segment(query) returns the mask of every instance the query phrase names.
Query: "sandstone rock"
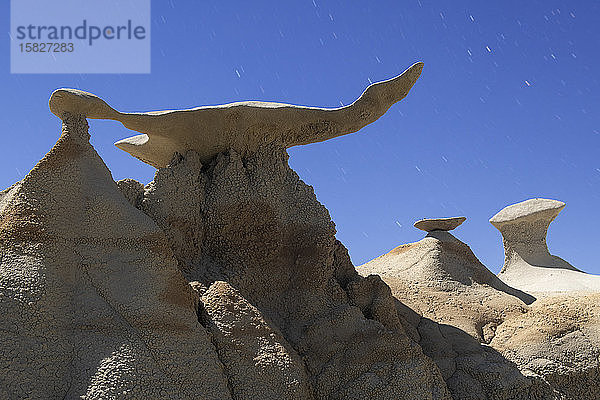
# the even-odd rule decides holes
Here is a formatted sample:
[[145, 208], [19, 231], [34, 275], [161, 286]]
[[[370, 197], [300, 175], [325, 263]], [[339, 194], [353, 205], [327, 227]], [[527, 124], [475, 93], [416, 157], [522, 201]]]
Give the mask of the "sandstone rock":
[[553, 397], [553, 389], [539, 378], [525, 376], [517, 367], [495, 350], [487, 346], [494, 336], [496, 327], [511, 315], [520, 315], [527, 309], [524, 302], [531, 303], [534, 298], [503, 283], [481, 263], [467, 246], [448, 232], [437, 230], [430, 233], [419, 242], [400, 246], [386, 254], [357, 268], [361, 275], [377, 274], [391, 287], [393, 295], [399, 300], [398, 311], [404, 317], [402, 321], [407, 331], [415, 330], [417, 339], [424, 352], [436, 362], [455, 399], [489, 398], [502, 399], [547, 399]]
[[[447, 232], [464, 222], [464, 217], [418, 221], [415, 226], [430, 232], [422, 241], [398, 247], [356, 271], [344, 246], [335, 239], [335, 226], [311, 189], [288, 166], [286, 148], [351, 133], [376, 119], [406, 95], [423, 67], [417, 64], [395, 79], [370, 86], [353, 105], [332, 110], [267, 103], [248, 102], [186, 110], [139, 114], [118, 113], [95, 95], [63, 88], [52, 95], [50, 109], [63, 119], [63, 134], [56, 145], [23, 180], [0, 193], [0, 398], [80, 398], [443, 399], [463, 399], [575, 399], [600, 397], [600, 318], [597, 306], [600, 293], [536, 298], [501, 281], [480, 263], [468, 246]], [[509, 269], [532, 277], [530, 267], [581, 278], [570, 280], [588, 288], [593, 279], [548, 252], [545, 241], [547, 226], [565, 204], [542, 199], [509, 207], [491, 220], [503, 233]], [[145, 187], [129, 178], [116, 183], [90, 144], [85, 117], [118, 119], [127, 127], [144, 133], [119, 144], [138, 158], [160, 167], [153, 181]]]
[[358, 268], [361, 274], [377, 273], [391, 287], [393, 295], [402, 302], [397, 311], [405, 317], [400, 321], [415, 327], [417, 340], [425, 353], [437, 362], [454, 399], [566, 399], [599, 398], [600, 376], [599, 371], [600, 327], [597, 295], [557, 296], [539, 299], [532, 303], [535, 298], [501, 282], [479, 262], [467, 246], [447, 232], [435, 231], [419, 242], [400, 246], [388, 253]]
[[438, 230], [445, 231], [449, 231], [454, 229], [461, 225], [466, 219], [466, 217], [450, 217], [447, 218], [422, 219], [414, 223], [414, 227], [421, 230], [429, 232]]
[[218, 281], [211, 285], [201, 298], [207, 318], [204, 323], [213, 337], [220, 359], [224, 365], [233, 397], [240, 399], [275, 399], [312, 399], [312, 388], [302, 360], [278, 330], [266, 320], [262, 314], [226, 282]]
[[[335, 229], [327, 211], [316, 199], [312, 189], [300, 180], [287, 164], [285, 148], [265, 146], [244, 158], [232, 150], [217, 156], [207, 164], [202, 163], [198, 154], [192, 151], [177, 156], [169, 166], [158, 170], [154, 180], [146, 187], [141, 209], [155, 220], [166, 234], [182, 270], [190, 281], [199, 281], [209, 288], [216, 281], [223, 281], [238, 291], [240, 298], [259, 313], [273, 331], [278, 331], [303, 361], [316, 399], [335, 399], [448, 398], [445, 385], [437, 368], [405, 334], [393, 306], [393, 299], [382, 289], [372, 296], [361, 285], [343, 246], [334, 239]], [[206, 309], [219, 308], [215, 298], [203, 296]], [[371, 282], [364, 285], [375, 287], [376, 283]]]
[[[505, 284], [480, 262], [468, 246], [448, 232], [437, 230], [428, 233], [425, 238], [418, 242], [399, 246], [388, 253], [377, 258], [359, 267], [358, 271], [364, 276], [373, 273], [385, 278], [399, 279], [418, 288], [426, 289], [431, 288], [447, 295], [457, 291], [462, 292], [473, 289], [482, 290], [493, 289], [492, 293], [503, 293], [511, 296], [510, 300], [519, 303], [518, 299], [526, 303], [531, 303], [536, 299], [526, 293], [515, 289]], [[460, 318], [461, 316], [451, 315], [450, 318]]]
[[527, 312], [507, 319], [497, 327], [491, 345], [519, 367], [523, 372], [533, 376], [541, 377], [555, 389], [561, 399], [600, 399], [600, 294], [573, 294], [548, 297], [538, 300], [529, 307]]
[[[145, 133], [116, 144], [147, 163], [160, 167], [153, 182], [145, 188], [140, 208], [164, 230], [184, 275], [198, 287], [210, 288], [222, 280], [237, 291], [237, 304], [241, 307], [253, 307], [273, 332], [280, 332], [304, 362], [315, 398], [324, 399], [387, 399], [405, 397], [435, 399], [448, 398], [447, 389], [436, 366], [403, 331], [390, 293], [372, 280], [363, 282], [354, 269], [341, 244], [335, 240], [335, 229], [327, 211], [316, 199], [312, 188], [303, 183], [288, 165], [286, 147], [316, 142], [356, 131], [381, 116], [391, 105], [405, 97], [421, 72], [422, 64], [418, 63], [396, 78], [370, 86], [356, 102], [349, 106], [330, 110], [271, 103], [248, 102], [178, 111], [141, 114], [123, 114], [106, 108], [105, 103], [68, 90], [54, 92], [61, 105], [55, 107], [56, 114], [68, 109], [69, 100], [80, 108], [92, 103], [91, 115], [119, 120], [127, 127]], [[217, 347], [228, 355], [233, 347], [215, 322]], [[204, 295], [202, 301], [207, 310], [222, 310], [221, 299]], [[281, 375], [275, 387], [289, 387], [289, 378]], [[251, 382], [238, 386], [243, 393], [252, 393]], [[237, 373], [229, 377], [230, 386], [237, 378]], [[233, 362], [225, 361], [226, 368], [233, 368]], [[369, 288], [378, 288], [375, 293], [368, 293]], [[214, 312], [216, 322], [221, 311]]]
[[378, 119], [395, 103], [403, 99], [417, 80], [423, 67], [423, 63], [416, 63], [397, 77], [370, 85], [352, 105], [334, 109], [317, 108], [285, 104], [252, 101], [194, 108], [188, 110], [160, 111], [145, 113], [122, 113], [115, 110], [95, 95], [74, 89], [60, 89], [54, 92], [50, 100], [51, 111], [59, 117], [66, 112], [85, 115], [89, 118], [111, 119], [119, 121], [126, 127], [143, 134], [119, 141], [114, 145], [156, 168], [167, 166], [175, 152], [184, 153], [188, 150], [195, 150], [203, 163], [207, 162], [218, 154], [232, 149], [242, 156], [255, 151], [262, 146], [274, 143], [285, 148], [327, 140], [339, 136], [355, 132]]
[[117, 186], [121, 192], [133, 207], [138, 207], [143, 198], [144, 185], [139, 182], [132, 179], [126, 178], [127, 179], [120, 180], [116, 182]]
[[569, 292], [578, 291], [596, 292], [600, 291], [600, 276], [591, 275], [582, 272], [564, 260], [549, 253], [546, 241], [547, 232], [549, 225], [566, 205], [561, 201], [545, 199], [531, 199], [506, 207], [489, 220], [502, 234], [505, 253], [504, 265], [498, 276], [506, 283], [522, 290], [533, 293]]
[[221, 399], [230, 397], [222, 365], [206, 331], [198, 322], [192, 290], [181, 274], [163, 233], [150, 218], [131, 206], [119, 191], [106, 167], [88, 141], [87, 124], [82, 116], [63, 114], [63, 132], [58, 142], [24, 179], [0, 194], [0, 360], [0, 399], [90, 398], [190, 398]]

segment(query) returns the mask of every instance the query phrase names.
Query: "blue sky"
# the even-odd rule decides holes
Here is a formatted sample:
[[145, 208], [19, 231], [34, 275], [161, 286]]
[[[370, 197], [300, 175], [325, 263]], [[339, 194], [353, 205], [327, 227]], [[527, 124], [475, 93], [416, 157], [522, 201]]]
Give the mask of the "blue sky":
[[[138, 111], [189, 107], [245, 100], [259, 100], [334, 107], [352, 102], [369, 83], [395, 76], [416, 61], [425, 62], [423, 74], [407, 98], [390, 109], [386, 115], [358, 133], [317, 144], [290, 149], [290, 163], [304, 181], [313, 186], [319, 200], [329, 209], [338, 231], [338, 237], [348, 248], [355, 264], [361, 264], [397, 246], [424, 237], [411, 224], [422, 217], [465, 215], [469, 219], [455, 232], [493, 272], [498, 272], [503, 260], [501, 236], [487, 220], [504, 206], [536, 196], [564, 200], [568, 205], [550, 227], [549, 250], [588, 272], [600, 273], [598, 252], [600, 189], [600, 4], [594, 1], [429, 1], [425, 0], [362, 2], [346, 1], [240, 2], [166, 0], [152, 2], [152, 74], [144, 75], [10, 75], [8, 1], [0, 18], [6, 34], [1, 44], [0, 100], [2, 136], [0, 148], [0, 187], [7, 187], [24, 176], [55, 142], [60, 133], [60, 122], [48, 111], [47, 100], [54, 88], [75, 87], [100, 95], [121, 111]], [[114, 147], [113, 142], [132, 134], [116, 122], [91, 120], [92, 143], [117, 179], [131, 177], [146, 183], [152, 179], [155, 170]]]

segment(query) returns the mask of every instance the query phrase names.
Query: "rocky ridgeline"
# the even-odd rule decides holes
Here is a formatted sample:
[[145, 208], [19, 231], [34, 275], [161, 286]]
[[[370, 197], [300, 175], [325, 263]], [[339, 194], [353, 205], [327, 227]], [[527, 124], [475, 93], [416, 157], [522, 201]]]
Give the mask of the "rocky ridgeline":
[[[331, 399], [558, 399], [599, 397], [597, 295], [566, 293], [537, 299], [516, 284], [507, 285], [480, 263], [469, 247], [448, 232], [464, 222], [464, 217], [417, 221], [414, 226], [428, 232], [424, 240], [399, 247], [355, 270], [344, 246], [335, 237], [335, 227], [326, 209], [289, 166], [286, 148], [352, 133], [382, 116], [389, 107], [406, 96], [423, 69], [420, 62], [395, 78], [371, 85], [353, 105], [336, 109], [320, 109], [273, 103], [248, 102], [186, 110], [131, 114], [118, 112], [93, 94], [61, 88], [52, 95], [49, 109], [63, 121], [63, 131], [57, 143], [24, 179], [0, 194], [0, 399], [78, 398]], [[116, 143], [119, 148], [160, 169], [146, 187], [130, 178], [115, 183], [106, 167], [90, 144], [86, 118], [111, 118], [142, 134]], [[525, 259], [523, 248], [506, 227], [504, 244]]]

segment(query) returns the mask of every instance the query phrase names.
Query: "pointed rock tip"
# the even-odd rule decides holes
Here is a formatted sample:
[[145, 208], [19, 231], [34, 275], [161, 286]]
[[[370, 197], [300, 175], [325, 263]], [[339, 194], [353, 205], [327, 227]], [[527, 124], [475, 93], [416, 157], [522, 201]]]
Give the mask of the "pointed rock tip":
[[416, 72], [421, 73], [424, 66], [424, 62], [420, 61], [419, 61], [415, 63], [410, 67], [409, 66], [409, 70], [413, 70]]
[[147, 134], [142, 134], [122, 139], [114, 143], [116, 147], [122, 150], [127, 151], [138, 146], [144, 145], [148, 142], [149, 138]]
[[415, 63], [407, 69], [407, 73], [409, 71], [415, 75], [415, 80], [419, 78], [420, 74], [421, 74], [424, 67], [424, 63], [420, 61]]
[[424, 63], [419, 61], [414, 64], [407, 69], [395, 78], [389, 80], [393, 80], [400, 77], [406, 78], [411, 82], [410, 87], [412, 87], [416, 82], [420, 76], [422, 72], [424, 65]]
[[69, 88], [61, 88], [54, 91], [51, 95], [49, 101], [49, 107], [51, 112], [59, 118], [64, 119], [65, 114], [76, 115], [82, 115], [88, 118], [109, 118], [117, 114], [115, 110], [110, 107], [106, 102], [95, 95], [81, 90]]
[[541, 216], [547, 213], [549, 218], [553, 218], [567, 205], [563, 202], [558, 200], [539, 198], [534, 198], [517, 203], [506, 207], [501, 210], [488, 221], [495, 226], [510, 222], [512, 223], [523, 219], [527, 219], [532, 216], [537, 215]]
[[432, 218], [422, 219], [414, 223], [414, 227], [421, 230], [428, 232], [437, 231], [449, 231], [454, 229], [461, 225], [467, 218], [463, 216], [458, 217]]

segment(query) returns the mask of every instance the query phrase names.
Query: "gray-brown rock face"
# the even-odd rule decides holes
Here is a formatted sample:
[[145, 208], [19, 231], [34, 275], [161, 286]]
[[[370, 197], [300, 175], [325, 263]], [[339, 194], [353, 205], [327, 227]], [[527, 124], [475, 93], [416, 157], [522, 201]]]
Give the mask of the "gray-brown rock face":
[[600, 292], [600, 276], [591, 275], [582, 272], [564, 260], [549, 253], [546, 241], [547, 230], [550, 224], [566, 205], [561, 201], [545, 199], [531, 199], [506, 207], [489, 220], [502, 234], [505, 253], [504, 265], [499, 275], [502, 280], [511, 285], [524, 291], [548, 293], [553, 292]]
[[[51, 95], [50, 108], [64, 123], [60, 140], [23, 180], [0, 193], [0, 399], [87, 398], [306, 399], [563, 399], [600, 398], [598, 294], [534, 297], [501, 281], [479, 262], [468, 246], [447, 232], [464, 222], [464, 217], [420, 221], [414, 225], [429, 232], [423, 240], [394, 249], [356, 271], [344, 246], [335, 239], [335, 226], [313, 192], [288, 165], [286, 148], [354, 132], [374, 120], [407, 94], [422, 69], [418, 63], [397, 78], [370, 86], [352, 106], [329, 110], [269, 103], [248, 102], [186, 110], [139, 114], [119, 113], [95, 96], [80, 91], [60, 90]], [[562, 206], [547, 200], [508, 209], [492, 219], [508, 243], [511, 272], [549, 262], [543, 270], [583, 274], [546, 252], [546, 228]], [[90, 144], [85, 117], [114, 119], [144, 134], [120, 142], [120, 147], [152, 165], [161, 167], [147, 187], [129, 178], [116, 183]]]
[[5, 399], [203, 398], [208, 399], [225, 399], [230, 397], [223, 368], [208, 334], [198, 322], [194, 294], [180, 272], [164, 234], [151, 219], [131, 206], [119, 191], [106, 167], [88, 141], [87, 123], [83, 117], [64, 115], [63, 132], [57, 143], [26, 177], [0, 195], [0, 379], [0, 398]]
[[[274, 326], [236, 290], [225, 282], [217, 281], [208, 288], [201, 297], [203, 308], [201, 316], [213, 338], [220, 359], [223, 363], [233, 397], [237, 399], [296, 399], [309, 400], [313, 398], [311, 385], [302, 360]], [[206, 316], [202, 317], [204, 311]]]
[[[11, 365], [1, 373], [3, 397], [173, 398], [350, 399], [449, 399], [447, 389], [438, 368], [404, 332], [389, 289], [378, 279], [361, 279], [354, 269], [343, 246], [334, 239], [335, 229], [327, 211], [287, 164], [286, 147], [325, 139], [354, 131], [379, 117], [390, 105], [404, 97], [420, 73], [420, 64], [396, 79], [372, 86], [349, 109], [326, 110], [275, 104], [246, 103], [170, 113], [127, 115], [118, 113], [95, 96], [78, 91], [60, 90], [51, 95], [50, 109], [64, 120], [66, 129], [58, 144], [22, 182], [2, 194], [2, 273], [0, 283], [3, 325], [9, 327], [2, 336], [2, 365]], [[193, 149], [173, 158], [171, 165], [158, 171], [155, 180], [144, 189], [134, 180], [115, 182], [88, 142], [85, 117], [119, 119], [127, 126], [146, 132], [152, 146], [140, 145], [142, 159], [159, 166], [177, 150]], [[163, 133], [169, 145], [152, 148]]]
[[525, 313], [514, 315], [496, 328], [495, 337], [491, 343], [492, 347], [499, 351], [509, 360], [515, 363], [523, 373], [535, 377], [541, 377], [553, 387], [558, 398], [565, 399], [600, 399], [600, 294], [581, 294], [576, 294], [549, 296], [538, 300], [530, 306]]
[[[375, 283], [364, 282], [355, 272], [345, 250], [334, 238], [335, 229], [327, 211], [317, 200], [311, 188], [302, 182], [288, 166], [285, 148], [261, 148], [252, 155], [243, 158], [233, 151], [219, 155], [207, 165], [202, 164], [198, 155], [192, 151], [175, 158], [169, 167], [159, 170], [154, 180], [146, 188], [140, 208], [155, 220], [166, 234], [187, 278], [211, 288], [215, 281], [225, 281], [240, 294], [239, 301], [255, 308], [274, 331], [278, 331], [303, 360], [316, 398], [326, 399], [365, 398], [381, 399], [402, 398], [446, 398], [445, 386], [437, 368], [406, 335], [403, 331], [389, 291], [363, 293]], [[203, 301], [213, 302], [213, 298], [204, 296]], [[213, 305], [206, 303], [205, 309], [212, 309]]]

